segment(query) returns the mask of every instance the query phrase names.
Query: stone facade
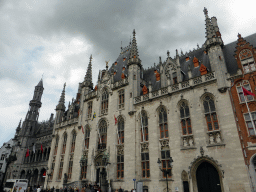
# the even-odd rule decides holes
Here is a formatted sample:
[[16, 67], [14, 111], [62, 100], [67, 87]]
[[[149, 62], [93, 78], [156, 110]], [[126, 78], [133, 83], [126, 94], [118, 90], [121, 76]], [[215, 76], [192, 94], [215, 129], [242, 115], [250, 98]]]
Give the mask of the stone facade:
[[52, 134], [54, 122], [53, 114], [52, 113], [48, 121], [38, 122], [39, 112], [42, 104], [41, 99], [43, 92], [43, 81], [41, 80], [35, 88], [33, 98], [30, 102], [29, 110], [22, 124], [20, 123], [16, 130], [16, 133], [14, 139], [13, 154], [14, 158], [10, 162], [7, 171], [5, 179], [28, 179], [29, 186], [33, 186], [38, 185], [43, 186], [45, 179], [44, 174], [47, 169], [47, 164], [49, 157], [50, 153], [50, 149], [52, 138]]
[[[93, 90], [92, 77], [92, 56], [83, 82], [79, 84], [78, 93], [66, 111], [65, 104], [65, 84], [59, 103], [56, 108], [56, 115], [53, 133], [53, 138], [48, 166], [51, 169], [48, 186], [59, 189], [65, 186], [80, 186], [86, 183], [98, 183], [103, 190], [122, 188], [129, 191], [134, 187], [134, 179], [143, 183], [143, 191], [166, 191], [166, 178], [158, 166], [158, 159], [161, 163], [161, 169], [170, 170], [168, 177], [169, 191], [176, 191], [205, 191], [250, 191], [250, 182], [244, 160], [229, 92], [230, 78], [235, 73], [232, 64], [228, 66], [228, 59], [230, 52], [223, 43], [215, 17], [209, 18], [207, 10], [204, 9], [206, 24], [206, 40], [204, 46], [186, 54], [176, 52], [175, 58], [171, 58], [168, 50], [166, 60], [159, 59], [159, 63], [149, 69], [144, 69], [139, 58], [134, 29], [132, 42], [126, 48], [121, 48], [121, 52], [116, 61], [109, 67], [106, 60], [106, 68], [99, 72], [97, 84]], [[207, 178], [212, 179], [208, 186], [204, 186], [205, 173]], [[167, 166], [170, 156], [173, 161], [172, 165]]]

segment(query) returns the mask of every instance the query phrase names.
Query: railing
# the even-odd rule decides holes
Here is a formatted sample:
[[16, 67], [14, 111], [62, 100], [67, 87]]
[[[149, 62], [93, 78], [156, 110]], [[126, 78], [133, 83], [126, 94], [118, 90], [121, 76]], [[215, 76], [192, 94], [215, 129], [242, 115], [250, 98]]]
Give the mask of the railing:
[[216, 79], [215, 74], [215, 72], [213, 72], [202, 76], [196, 77], [187, 81], [175, 84], [168, 87], [160, 88], [162, 89], [157, 90], [145, 95], [135, 97], [134, 100], [135, 104], [146, 101], [150, 99], [159, 97], [165, 95], [170, 94], [176, 92], [180, 90], [186, 89], [190, 87], [196, 86], [202, 84]]
[[116, 89], [120, 87], [124, 86], [128, 84], [128, 78], [124, 78], [126, 79], [123, 79], [119, 81], [114, 83], [113, 88], [114, 89]]

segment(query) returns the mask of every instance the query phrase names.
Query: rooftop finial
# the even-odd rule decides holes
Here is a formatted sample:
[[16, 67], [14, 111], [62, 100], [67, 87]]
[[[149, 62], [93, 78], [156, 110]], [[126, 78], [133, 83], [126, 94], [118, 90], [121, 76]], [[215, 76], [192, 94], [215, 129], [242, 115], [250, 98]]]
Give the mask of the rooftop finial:
[[176, 49], [176, 57], [179, 56], [178, 51], [178, 49]]
[[205, 6], [203, 11], [206, 17], [208, 17], [208, 11], [206, 7]]
[[56, 110], [65, 110], [65, 91], [66, 83], [65, 81], [63, 88], [61, 96], [58, 104], [56, 108]]
[[121, 53], [123, 48], [122, 47], [122, 40], [121, 43]]
[[167, 56], [169, 59], [170, 54], [169, 50], [167, 50]]
[[162, 64], [161, 57], [160, 55], [159, 58], [159, 64]]
[[134, 28], [133, 33], [133, 37], [135, 37], [136, 33]]
[[106, 63], [106, 69], [108, 69], [108, 64], [110, 60], [109, 58], [109, 61], [105, 61]]
[[91, 53], [90, 58], [86, 74], [84, 80], [84, 85], [90, 87], [92, 89], [93, 89], [92, 76], [92, 58], [93, 60], [92, 55]]
[[239, 32], [238, 34], [238, 38], [241, 38], [241, 34]]

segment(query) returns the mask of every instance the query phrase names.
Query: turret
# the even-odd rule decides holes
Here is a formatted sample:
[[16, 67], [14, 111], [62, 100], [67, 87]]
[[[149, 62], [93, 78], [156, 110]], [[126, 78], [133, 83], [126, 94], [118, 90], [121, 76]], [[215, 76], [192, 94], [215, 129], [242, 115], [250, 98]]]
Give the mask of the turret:
[[212, 17], [212, 19], [211, 20], [208, 16], [208, 12], [206, 8], [204, 8], [205, 19], [206, 23], [206, 40], [204, 46], [207, 53], [209, 57], [210, 64], [212, 69], [215, 73], [217, 79], [217, 83], [218, 89], [221, 92], [225, 92], [227, 88], [226, 75], [227, 71], [223, 53], [222, 49], [223, 45], [223, 41], [222, 41], [218, 26], [216, 17]]
[[64, 116], [65, 108], [65, 90], [66, 84], [65, 82], [63, 89], [62, 94], [61, 94], [59, 102], [57, 106], [56, 107], [56, 116], [55, 123], [60, 123], [62, 119], [63, 114]]
[[82, 88], [85, 88], [85, 94], [87, 94], [93, 89], [92, 76], [92, 62], [91, 64], [92, 59], [92, 55], [91, 54], [90, 58], [86, 74], [84, 80], [82, 84]]

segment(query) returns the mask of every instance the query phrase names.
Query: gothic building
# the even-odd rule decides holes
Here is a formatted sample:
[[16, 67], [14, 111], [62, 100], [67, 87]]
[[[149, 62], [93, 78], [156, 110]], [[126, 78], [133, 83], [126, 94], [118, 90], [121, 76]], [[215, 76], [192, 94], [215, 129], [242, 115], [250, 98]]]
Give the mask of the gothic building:
[[120, 187], [130, 191], [134, 186], [134, 179], [138, 183], [138, 187], [142, 187], [144, 191], [167, 191], [167, 183], [170, 191], [191, 191], [195, 192], [210, 191], [251, 191], [250, 182], [241, 147], [235, 118], [229, 93], [232, 77], [241, 74], [241, 70], [235, 67], [236, 63], [229, 57], [233, 57], [234, 51], [229, 45], [224, 45], [218, 25], [216, 17], [210, 18], [206, 9], [204, 9], [206, 28], [206, 40], [203, 46], [185, 54], [176, 52], [176, 56], [172, 59], [168, 50], [167, 56], [163, 61], [159, 57], [159, 63], [148, 69], [144, 69], [138, 53], [135, 30], [134, 29], [132, 42], [126, 47], [122, 48], [120, 54], [110, 67], [106, 64], [106, 68], [99, 72], [97, 85], [93, 88], [92, 77], [92, 56], [83, 82], [79, 83], [77, 96], [65, 110], [65, 84], [57, 107], [50, 156], [48, 164], [49, 169], [48, 186], [58, 189], [64, 186], [77, 186], [92, 182], [98, 183], [104, 192], [110, 188], [114, 190]]
[[16, 156], [16, 160], [15, 160], [9, 164], [6, 175], [5, 180], [8, 179], [19, 178], [28, 179], [30, 186], [39, 185], [43, 186], [45, 179], [43, 175], [47, 169], [47, 163], [49, 158], [53, 127], [54, 123], [53, 114], [51, 114], [50, 119], [42, 122], [38, 122], [39, 112], [42, 104], [41, 100], [44, 88], [42, 78], [36, 87], [35, 85], [34, 95], [32, 99], [29, 104], [29, 109], [25, 118], [21, 126], [21, 121], [17, 127], [16, 132], [14, 139], [15, 143], [13, 150], [14, 155]]
[[256, 109], [255, 96], [251, 95], [244, 95], [242, 87], [251, 92], [255, 94], [256, 86], [255, 82], [256, 70], [255, 66], [256, 54], [256, 49], [252, 45], [256, 45], [256, 34], [251, 35], [245, 38], [238, 34], [238, 40], [226, 46], [230, 53], [233, 53], [233, 57], [230, 57], [229, 62], [233, 64], [233, 71], [238, 72], [231, 76], [232, 80], [231, 85], [231, 98], [234, 105], [234, 110], [237, 121], [238, 132], [241, 145], [245, 162], [245, 164], [248, 168], [250, 180], [252, 187], [252, 191], [256, 191], [256, 142], [255, 131]]

